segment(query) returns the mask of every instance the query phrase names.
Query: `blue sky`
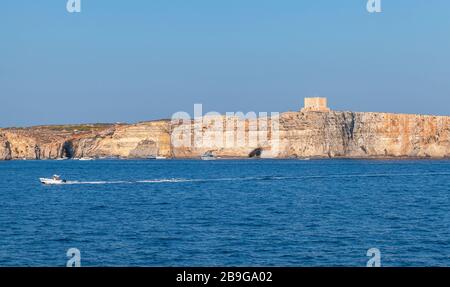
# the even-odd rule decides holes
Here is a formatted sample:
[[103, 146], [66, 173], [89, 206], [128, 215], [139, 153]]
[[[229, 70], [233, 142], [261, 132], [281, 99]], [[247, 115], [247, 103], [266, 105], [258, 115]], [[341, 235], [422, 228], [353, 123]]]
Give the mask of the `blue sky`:
[[328, 96], [330, 106], [336, 110], [400, 112], [449, 115], [450, 97], [450, 0], [382, 0], [383, 10], [382, 14], [368, 14], [365, 0], [330, 1], [326, 0], [136, 0], [132, 1], [82, 0], [82, 14], [66, 13], [66, 0], [7, 0], [0, 3], [0, 127], [45, 124], [98, 122], [131, 122], [169, 117], [176, 111], [186, 111], [192, 114], [194, 103], [202, 103], [204, 111], [235, 112], [279, 112], [299, 109], [306, 96]]

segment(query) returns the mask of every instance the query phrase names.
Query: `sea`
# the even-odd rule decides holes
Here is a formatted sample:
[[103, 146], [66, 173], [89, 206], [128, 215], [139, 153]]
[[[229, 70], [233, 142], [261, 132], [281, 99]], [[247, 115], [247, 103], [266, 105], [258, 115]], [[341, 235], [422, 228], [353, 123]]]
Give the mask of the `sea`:
[[[66, 266], [72, 255], [66, 253], [69, 249], [76, 248], [81, 266], [254, 266], [350, 266], [365, 267], [374, 256], [373, 250], [377, 250], [381, 266], [450, 266], [450, 160], [268, 160], [255, 160], [217, 160], [213, 161], [187, 160], [4, 161], [0, 162], [0, 266]], [[55, 173], [68, 181], [62, 185], [44, 186], [39, 181], [40, 177], [52, 177]]]

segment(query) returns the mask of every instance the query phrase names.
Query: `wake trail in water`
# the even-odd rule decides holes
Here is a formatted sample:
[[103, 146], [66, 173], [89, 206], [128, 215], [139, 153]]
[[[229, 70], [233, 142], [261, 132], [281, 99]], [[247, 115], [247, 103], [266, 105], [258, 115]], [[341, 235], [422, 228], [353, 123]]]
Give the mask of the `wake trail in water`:
[[151, 180], [144, 180], [136, 181], [136, 183], [171, 183], [186, 182], [190, 182], [194, 180], [186, 179], [153, 179]]
[[393, 178], [397, 177], [426, 176], [450, 176], [450, 173], [446, 172], [429, 172], [427, 173], [394, 173], [358, 174], [342, 174], [320, 175], [287, 176], [263, 176], [241, 177], [213, 178], [199, 178], [195, 179], [177, 178], [170, 178], [152, 179], [132, 181], [68, 181], [61, 184], [70, 185], [93, 185], [116, 184], [155, 184], [178, 183], [188, 183], [192, 182], [203, 183], [211, 182], [230, 181], [280, 181], [282, 180], [287, 181], [296, 180], [319, 179], [355, 178], [380, 177], [388, 177]]
[[133, 182], [121, 181], [68, 181], [62, 184], [71, 185], [82, 185], [84, 184], [89, 185], [93, 185], [110, 184], [120, 184], [127, 183], [131, 183]]

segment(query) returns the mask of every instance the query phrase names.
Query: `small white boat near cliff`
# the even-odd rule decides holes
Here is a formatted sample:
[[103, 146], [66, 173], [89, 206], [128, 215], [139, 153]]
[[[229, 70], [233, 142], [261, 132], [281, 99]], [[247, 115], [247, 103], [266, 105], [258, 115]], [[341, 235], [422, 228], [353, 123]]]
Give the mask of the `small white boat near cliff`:
[[146, 159], [153, 160], [162, 160], [167, 159], [166, 157], [162, 156], [150, 156]]
[[202, 161], [203, 160], [216, 160], [217, 158], [213, 153], [212, 151], [209, 151], [205, 153], [201, 156]]
[[95, 159], [88, 157], [84, 157], [79, 159], [81, 161], [91, 161]]

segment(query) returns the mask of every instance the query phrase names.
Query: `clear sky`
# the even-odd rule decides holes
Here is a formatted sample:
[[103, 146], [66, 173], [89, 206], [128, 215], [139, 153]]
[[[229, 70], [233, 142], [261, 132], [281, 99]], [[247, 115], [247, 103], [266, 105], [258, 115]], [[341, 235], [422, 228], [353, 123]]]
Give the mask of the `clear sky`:
[[383, 13], [370, 15], [366, 9], [366, 0], [126, 0], [82, 0], [82, 13], [70, 15], [66, 10], [66, 0], [9, 0], [0, 2], [0, 127], [46, 124], [100, 122], [131, 122], [170, 117], [176, 111], [186, 111], [192, 114], [194, 103], [202, 103], [205, 111], [232, 112], [279, 112], [299, 109], [306, 96], [328, 96], [330, 106], [336, 110], [400, 112], [450, 115], [450, 0], [382, 0]]

